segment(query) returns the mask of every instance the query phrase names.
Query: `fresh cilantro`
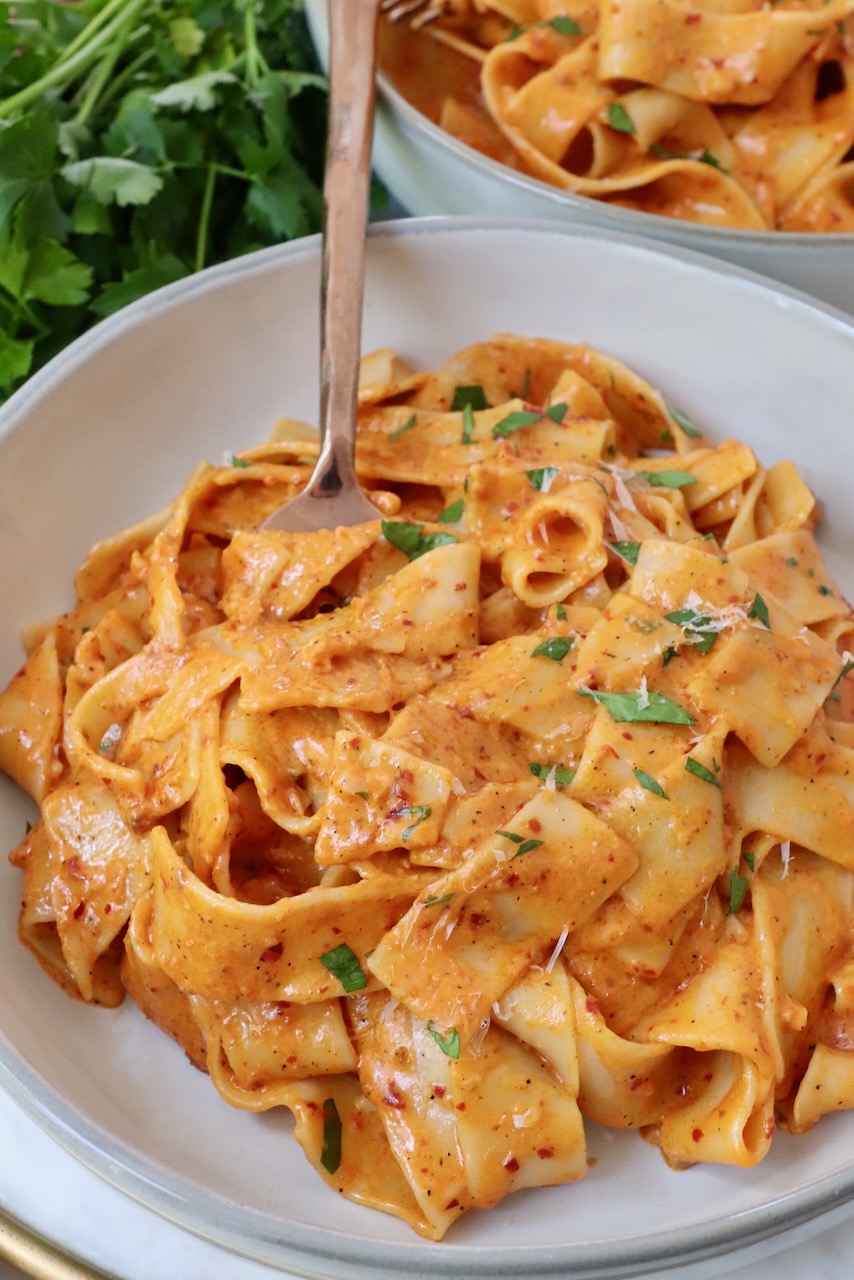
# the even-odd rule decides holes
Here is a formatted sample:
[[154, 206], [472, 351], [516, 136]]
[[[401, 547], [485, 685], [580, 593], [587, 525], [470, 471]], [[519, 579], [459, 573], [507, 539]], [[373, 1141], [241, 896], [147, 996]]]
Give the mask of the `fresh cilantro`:
[[328, 1173], [333, 1174], [337, 1171], [341, 1161], [342, 1141], [342, 1123], [334, 1099], [326, 1098], [323, 1104], [323, 1140], [320, 1161]]
[[534, 776], [543, 781], [547, 780], [552, 775], [556, 786], [570, 785], [575, 776], [575, 770], [567, 769], [557, 765], [551, 765], [534, 762], [529, 762], [528, 769]]
[[669, 797], [656, 780], [647, 772], [639, 768], [633, 768], [634, 775], [642, 787], [654, 794], [664, 799], [669, 799]]
[[318, 960], [333, 976], [337, 978], [344, 990], [349, 993], [364, 989], [367, 985], [367, 979], [355, 954], [345, 942], [318, 956]]
[[720, 780], [717, 775], [699, 762], [690, 756], [686, 758], [685, 767], [687, 771], [704, 781], [722, 789], [722, 785]]
[[460, 1036], [454, 1027], [445, 1037], [436, 1027], [431, 1019], [427, 1024], [427, 1029], [432, 1037], [446, 1056], [453, 1059], [458, 1059], [460, 1054]]
[[396, 810], [394, 816], [400, 817], [409, 816], [415, 817], [415, 821], [405, 828], [401, 834], [401, 838], [405, 843], [411, 835], [421, 823], [431, 816], [432, 811], [430, 805], [410, 805]]
[[634, 123], [625, 107], [620, 102], [612, 102], [607, 105], [606, 110], [607, 124], [615, 131], [632, 135], [637, 131]]
[[422, 905], [425, 907], [432, 907], [448, 903], [455, 895], [451, 892], [439, 895], [427, 895], [424, 900]]
[[473, 436], [475, 425], [473, 407], [469, 404], [465, 404], [462, 410], [463, 422], [462, 443], [467, 445], [472, 443]]
[[484, 389], [480, 384], [458, 385], [454, 391], [451, 406], [451, 412], [462, 411], [467, 407], [473, 410], [482, 410], [487, 408], [488, 404]]
[[714, 629], [710, 629], [711, 619], [691, 608], [686, 608], [666, 615], [667, 620], [679, 625], [683, 628], [687, 640], [698, 648], [703, 654], [707, 654], [715, 641], [718, 633]]
[[692, 725], [696, 718], [687, 710], [665, 696], [652, 691], [620, 694], [594, 690], [581, 686], [575, 691], [581, 696], [588, 697], [605, 706], [615, 721], [622, 722], [644, 722]]
[[388, 434], [387, 437], [389, 441], [393, 441], [399, 438], [413, 428], [417, 422], [417, 416], [414, 412], [401, 426]]
[[687, 414], [665, 402], [665, 406], [669, 415], [680, 428], [684, 434], [692, 438], [699, 438], [702, 434], [696, 427]]
[[641, 544], [640, 542], [632, 541], [617, 541], [606, 543], [617, 555], [632, 565], [636, 565]]
[[517, 833], [504, 830], [497, 830], [496, 834], [510, 841], [518, 846], [512, 860], [541, 846], [544, 842], [538, 839], [526, 839]]
[[549, 658], [560, 664], [563, 659], [570, 651], [574, 643], [574, 637], [552, 637], [539, 644], [531, 653], [531, 657], [541, 656]]
[[456, 543], [460, 540], [453, 534], [445, 532], [425, 534], [421, 526], [405, 521], [382, 521], [381, 526], [382, 532], [387, 541], [403, 552], [412, 561], [437, 547]]
[[549, 466], [526, 471], [526, 474], [533, 488], [538, 491], [548, 491], [554, 478], [560, 473], [558, 468]]
[[510, 31], [505, 38], [507, 42], [517, 39], [529, 30], [539, 28], [551, 28], [559, 34], [567, 36], [576, 36], [581, 34], [581, 29], [577, 21], [569, 16], [558, 15], [549, 19], [526, 26], [517, 26]]
[[542, 413], [520, 410], [512, 411], [492, 427], [492, 435], [494, 439], [504, 438], [517, 431], [541, 421], [543, 417]]
[[544, 416], [548, 418], [552, 421], [558, 424], [562, 423], [568, 407], [565, 402], [558, 402], [545, 409]]
[[442, 511], [437, 517], [437, 522], [444, 523], [456, 523], [461, 519], [464, 511], [464, 498], [459, 498]]
[[729, 900], [727, 914], [734, 914], [740, 909], [744, 902], [749, 885], [749, 879], [740, 875], [737, 868], [733, 867], [730, 872], [729, 891]]
[[237, 468], [248, 468], [252, 466], [251, 460], [239, 457], [238, 455], [231, 455], [229, 459], [230, 465]]
[[689, 473], [678, 470], [663, 470], [659, 471], [640, 471], [636, 473], [638, 478], [646, 480], [650, 485], [671, 488], [681, 488], [696, 483], [696, 477]]
[[758, 620], [765, 627], [770, 630], [770, 619], [767, 605], [762, 596], [757, 593], [748, 612], [748, 618]]
[[565, 607], [559, 602], [556, 606], [556, 614], [557, 618], [561, 621], [565, 621], [567, 617]]
[[327, 79], [318, 73], [300, 0], [268, 0], [227, 5], [218, 0], [26, 0], [0, 6], [0, 399], [95, 322], [149, 292], [211, 264], [321, 229]]
[[724, 174], [729, 172], [711, 152], [704, 148], [689, 152], [673, 152], [659, 143], [653, 143], [649, 148], [651, 153], [663, 159], [671, 159], [692, 160], [706, 164], [717, 169]]
[[745, 851], [742, 855], [745, 862], [752, 872], [755, 870], [755, 854], [751, 851]]

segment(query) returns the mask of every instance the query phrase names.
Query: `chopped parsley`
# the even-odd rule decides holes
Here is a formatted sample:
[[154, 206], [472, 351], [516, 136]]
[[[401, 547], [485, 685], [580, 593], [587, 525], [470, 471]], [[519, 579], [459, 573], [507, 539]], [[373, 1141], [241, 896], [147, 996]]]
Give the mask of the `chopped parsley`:
[[463, 421], [462, 444], [472, 444], [472, 440], [475, 426], [473, 409], [470, 404], [466, 404], [462, 411]]
[[458, 1059], [460, 1054], [460, 1037], [455, 1027], [444, 1037], [436, 1027], [431, 1019], [427, 1024], [427, 1029], [432, 1037], [446, 1056], [453, 1059]]
[[702, 654], [707, 654], [712, 646], [718, 634], [716, 630], [710, 629], [711, 623], [711, 618], [691, 608], [686, 608], [666, 615], [666, 619], [682, 627], [687, 640], [698, 648]]
[[454, 391], [451, 406], [451, 412], [459, 411], [469, 408], [473, 410], [482, 410], [487, 408], [488, 404], [484, 389], [480, 384], [458, 385]]
[[700, 779], [717, 787], [718, 789], [722, 789], [722, 785], [720, 780], [715, 773], [710, 770], [694, 758], [690, 756], [686, 758], [685, 765], [686, 770]]
[[558, 15], [550, 19], [524, 26], [514, 27], [505, 38], [506, 43], [517, 39], [528, 31], [537, 28], [551, 28], [559, 34], [567, 36], [581, 35], [581, 28], [575, 19], [562, 15]]
[[607, 105], [606, 110], [607, 124], [615, 131], [632, 135], [636, 133], [636, 128], [634, 123], [625, 107], [620, 102], [612, 102]]
[[556, 765], [551, 765], [534, 762], [529, 762], [528, 768], [532, 775], [545, 782], [551, 775], [557, 786], [569, 785], [573, 780], [577, 771]]
[[749, 879], [739, 874], [737, 867], [733, 867], [730, 872], [729, 889], [729, 900], [727, 914], [734, 914], [740, 909], [744, 902], [749, 885]]
[[417, 416], [414, 412], [407, 421], [401, 426], [387, 435], [388, 441], [394, 441], [412, 429], [417, 424]]
[[323, 1104], [323, 1141], [320, 1159], [321, 1164], [328, 1173], [333, 1174], [337, 1171], [341, 1161], [342, 1139], [342, 1124], [334, 1098], [326, 1098]]
[[545, 467], [537, 469], [528, 470], [526, 474], [533, 488], [538, 491], [548, 491], [554, 478], [559, 474], [559, 469], [555, 467]]
[[405, 843], [409, 837], [421, 823], [431, 816], [432, 811], [430, 805], [410, 805], [396, 810], [394, 816], [398, 817], [411, 816], [415, 817], [415, 821], [405, 828], [400, 837]]
[[559, 602], [556, 606], [556, 614], [557, 618], [561, 621], [565, 621], [567, 617], [565, 607]]
[[748, 618], [757, 620], [770, 631], [770, 619], [767, 605], [762, 596], [757, 593], [751, 606], [748, 612]]
[[632, 565], [636, 566], [641, 543], [636, 541], [617, 541], [605, 543], [618, 555]]
[[642, 787], [654, 794], [668, 801], [669, 797], [656, 780], [647, 772], [639, 768], [633, 768], [634, 775]]
[[516, 853], [513, 856], [512, 860], [543, 845], [543, 841], [538, 839], [526, 839], [522, 836], [516, 833], [504, 830], [498, 830], [495, 834], [510, 841], [518, 846]]
[[652, 486], [672, 488], [683, 488], [696, 482], [696, 477], [690, 473], [679, 470], [663, 470], [659, 471], [640, 471], [636, 473], [637, 477], [645, 480]]
[[540, 644], [532, 651], [530, 657], [541, 656], [546, 657], [560, 664], [572, 648], [574, 643], [574, 637], [551, 637]]
[[693, 725], [695, 718], [689, 711], [665, 696], [652, 691], [631, 693], [609, 693], [580, 686], [576, 691], [580, 696], [589, 697], [606, 707], [616, 722], [643, 722]]
[[248, 468], [252, 466], [252, 464], [250, 460], [240, 457], [237, 455], [231, 455], [229, 460], [231, 466], [239, 468]]
[[451, 504], [437, 516], [437, 522], [444, 523], [457, 523], [462, 517], [464, 509], [464, 498], [459, 498]]
[[715, 168], [725, 174], [729, 172], [714, 155], [705, 148], [689, 152], [674, 152], [656, 142], [651, 145], [649, 149], [651, 153], [663, 159], [670, 159], [691, 160], [703, 163]]
[[338, 979], [344, 990], [348, 993], [364, 989], [367, 985], [367, 978], [355, 954], [345, 942], [320, 955], [318, 959], [331, 974]]
[[416, 524], [404, 521], [382, 521], [381, 526], [382, 532], [387, 541], [405, 554], [411, 561], [438, 547], [456, 543], [460, 540], [453, 533], [443, 532], [425, 534], [422, 527]]
[[422, 905], [425, 907], [432, 907], [448, 903], [455, 896], [451, 891], [443, 894], [438, 895], [432, 894], [426, 896]]
[[565, 403], [560, 403], [551, 406], [542, 412], [533, 412], [525, 410], [513, 410], [492, 427], [492, 435], [494, 439], [505, 438], [509, 435], [526, 427], [536, 424], [546, 417], [557, 423], [561, 423], [567, 407]]
[[674, 407], [665, 401], [665, 406], [669, 415], [680, 428], [684, 434], [692, 438], [700, 438], [702, 434], [696, 427], [690, 417], [682, 411]]

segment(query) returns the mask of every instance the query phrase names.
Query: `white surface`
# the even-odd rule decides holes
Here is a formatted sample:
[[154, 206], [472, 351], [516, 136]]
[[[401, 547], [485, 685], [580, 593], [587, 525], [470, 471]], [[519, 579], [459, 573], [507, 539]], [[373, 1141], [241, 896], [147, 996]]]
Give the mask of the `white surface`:
[[[760, 272], [854, 313], [854, 234], [828, 235], [753, 232], [707, 227], [621, 208], [564, 191], [507, 168], [453, 138], [421, 115], [380, 75], [374, 146], [374, 167], [388, 188], [412, 215], [494, 215], [561, 219], [570, 224], [602, 228], [602, 232], [633, 234], [711, 254], [742, 267]], [[326, 0], [306, 0], [305, 7], [312, 33], [322, 59], [326, 57]]]
[[[580, 1185], [512, 1196], [491, 1214], [469, 1214], [440, 1246], [418, 1242], [400, 1222], [337, 1199], [307, 1166], [279, 1114], [250, 1115], [229, 1109], [170, 1041], [148, 1025], [129, 1003], [118, 1012], [86, 1008], [53, 987], [14, 938], [19, 873], [0, 864], [0, 1081], [59, 1139], [102, 1174], [169, 1216], [206, 1231], [263, 1262], [337, 1277], [526, 1275], [627, 1276], [693, 1258], [697, 1277], [732, 1265], [735, 1245], [753, 1243], [759, 1253], [782, 1243], [773, 1233], [790, 1229], [794, 1237], [817, 1229], [816, 1214], [854, 1195], [854, 1115], [832, 1117], [798, 1141], [779, 1134], [768, 1159], [755, 1171], [702, 1168], [675, 1175], [636, 1135], [590, 1132], [597, 1165]], [[427, 366], [498, 329], [592, 343], [627, 361], [717, 439], [731, 434], [752, 442], [765, 462], [790, 456], [821, 494], [826, 516], [822, 537], [832, 572], [851, 593], [853, 586], [854, 505], [850, 502], [851, 406], [854, 402], [854, 324], [791, 293], [775, 293], [765, 282], [690, 255], [662, 254], [650, 243], [600, 238], [562, 225], [464, 222], [410, 222], [378, 228], [369, 241], [364, 346], [391, 345]], [[0, 681], [9, 678], [21, 658], [14, 634], [22, 621], [53, 613], [69, 600], [71, 575], [91, 541], [163, 505], [202, 456], [213, 459], [265, 437], [276, 415], [316, 416], [318, 239], [240, 260], [151, 296], [81, 340], [20, 392], [0, 415], [0, 592], [5, 612], [0, 648]], [[31, 808], [6, 783], [0, 790], [0, 843], [9, 848], [21, 838]]]

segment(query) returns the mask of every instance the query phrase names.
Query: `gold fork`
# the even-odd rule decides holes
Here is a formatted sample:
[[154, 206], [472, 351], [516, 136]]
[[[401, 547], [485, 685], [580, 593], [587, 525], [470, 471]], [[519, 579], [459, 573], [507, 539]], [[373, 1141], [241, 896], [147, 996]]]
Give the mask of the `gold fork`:
[[392, 22], [397, 22], [409, 16], [411, 26], [417, 29], [436, 19], [451, 9], [459, 7], [453, 0], [380, 0], [380, 10]]

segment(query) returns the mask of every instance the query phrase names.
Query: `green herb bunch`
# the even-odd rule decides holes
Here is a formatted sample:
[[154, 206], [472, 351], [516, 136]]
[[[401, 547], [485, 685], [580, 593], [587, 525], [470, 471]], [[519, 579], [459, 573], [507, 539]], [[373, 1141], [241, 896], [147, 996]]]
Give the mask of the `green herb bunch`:
[[0, 7], [0, 400], [88, 326], [153, 289], [219, 261], [321, 229], [326, 79], [317, 72], [300, 0], [2, 0]]

